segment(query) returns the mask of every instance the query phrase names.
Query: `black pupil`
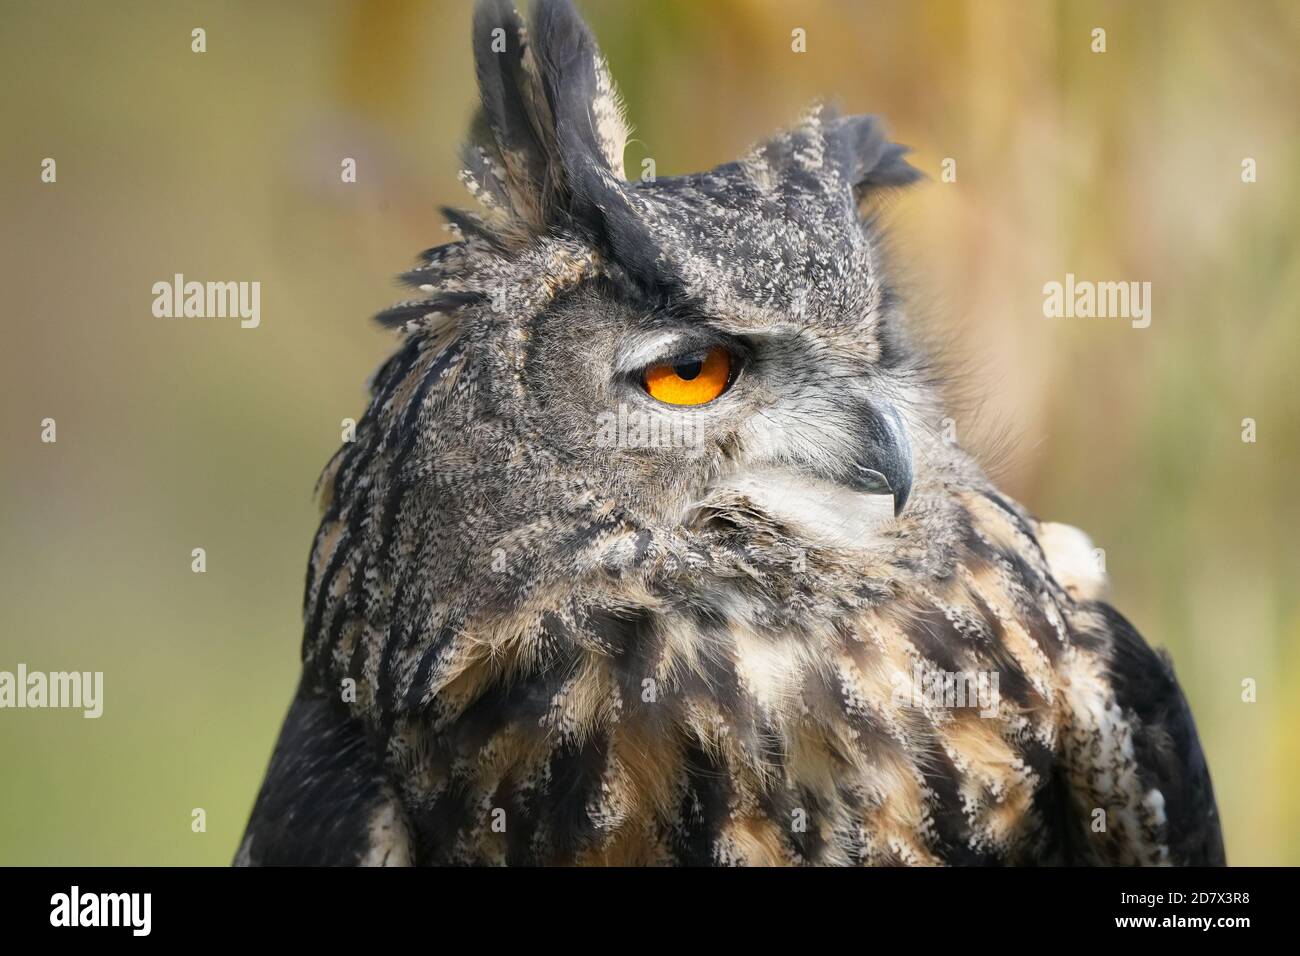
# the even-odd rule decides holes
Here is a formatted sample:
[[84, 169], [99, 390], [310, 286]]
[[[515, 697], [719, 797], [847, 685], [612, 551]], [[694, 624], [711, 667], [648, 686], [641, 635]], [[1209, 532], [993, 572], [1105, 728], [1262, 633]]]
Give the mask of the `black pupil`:
[[703, 363], [702, 359], [681, 364], [674, 365], [674, 372], [680, 378], [687, 381], [692, 380], [698, 376], [702, 368]]

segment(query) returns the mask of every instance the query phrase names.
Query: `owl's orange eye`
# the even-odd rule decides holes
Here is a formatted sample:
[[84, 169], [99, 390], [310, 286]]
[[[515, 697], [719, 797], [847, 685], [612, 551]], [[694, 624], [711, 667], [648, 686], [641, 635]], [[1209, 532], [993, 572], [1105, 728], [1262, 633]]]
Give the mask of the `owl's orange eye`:
[[715, 346], [703, 353], [675, 363], [654, 365], [643, 372], [643, 384], [649, 394], [656, 399], [668, 404], [685, 406], [706, 404], [724, 393], [730, 381], [732, 360], [730, 352], [725, 347]]

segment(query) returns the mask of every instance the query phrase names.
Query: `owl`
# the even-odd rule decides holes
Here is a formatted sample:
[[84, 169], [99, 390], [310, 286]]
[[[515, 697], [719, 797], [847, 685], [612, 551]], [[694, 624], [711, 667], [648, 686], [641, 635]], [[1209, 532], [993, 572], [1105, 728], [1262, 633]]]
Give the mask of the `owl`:
[[429, 250], [405, 277], [415, 295], [379, 316], [401, 343], [373, 377], [368, 411], [320, 478], [321, 519], [306, 575], [301, 677], [235, 861], [244, 865], [758, 865], [1218, 864], [1224, 857], [1215, 799], [1192, 717], [1168, 661], [1100, 598], [1103, 581], [1082, 532], [1037, 520], [993, 485], [974, 460], [945, 434], [940, 382], [890, 278], [875, 200], [920, 176], [875, 119], [818, 108], [738, 161], [690, 176], [628, 178], [622, 161], [628, 130], [606, 63], [569, 0], [535, 0], [528, 27], [504, 0], [483, 0], [474, 11], [472, 38], [481, 103], [461, 159], [476, 211], [446, 210], [454, 241]]

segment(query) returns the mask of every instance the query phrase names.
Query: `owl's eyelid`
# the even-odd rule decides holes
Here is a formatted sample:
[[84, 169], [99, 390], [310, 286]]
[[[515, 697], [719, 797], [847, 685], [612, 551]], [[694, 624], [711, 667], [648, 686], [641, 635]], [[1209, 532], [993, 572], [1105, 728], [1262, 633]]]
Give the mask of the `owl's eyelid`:
[[675, 332], [664, 334], [633, 347], [618, 360], [617, 369], [622, 374], [635, 376], [655, 366], [683, 364], [689, 361], [703, 360], [711, 349], [719, 347], [724, 348], [734, 356], [739, 354], [738, 349], [726, 339], [714, 333], [703, 330], [699, 333]]
[[665, 366], [679, 366], [694, 363], [703, 363], [716, 346], [712, 346], [707, 348], [699, 349], [675, 355], [660, 361], [652, 362], [650, 367]]

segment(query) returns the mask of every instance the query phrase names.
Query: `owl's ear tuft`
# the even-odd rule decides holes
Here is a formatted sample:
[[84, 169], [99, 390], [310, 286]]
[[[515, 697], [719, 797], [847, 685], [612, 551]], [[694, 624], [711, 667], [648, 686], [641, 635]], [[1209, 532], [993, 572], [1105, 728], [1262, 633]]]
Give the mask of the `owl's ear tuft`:
[[808, 189], [813, 183], [821, 191], [835, 194], [850, 190], [859, 204], [875, 191], [904, 186], [924, 177], [906, 161], [907, 147], [889, 141], [881, 121], [875, 116], [842, 116], [832, 107], [818, 103], [811, 108], [797, 126], [761, 144], [750, 155], [747, 161], [751, 168], [765, 170], [762, 174], [795, 190]]
[[853, 188], [856, 197], [861, 200], [874, 189], [905, 186], [924, 178], [924, 174], [909, 164], [905, 158], [910, 148], [889, 141], [881, 120], [875, 116], [851, 116], [832, 119], [826, 126], [827, 145], [839, 156], [843, 175]]
[[550, 135], [553, 126], [531, 69], [524, 24], [508, 0], [480, 0], [473, 17], [472, 42], [481, 106], [471, 126], [470, 139], [462, 151], [466, 184], [485, 206], [529, 226], [540, 228], [544, 224], [547, 208], [558, 186], [552, 171], [553, 140]]
[[539, 232], [558, 219], [582, 219], [601, 204], [595, 198], [623, 176], [623, 153], [628, 134], [622, 108], [603, 56], [569, 0], [536, 0], [528, 31], [508, 0], [480, 0], [475, 10], [472, 39], [481, 104], [463, 154], [465, 183], [486, 209], [489, 224], [510, 231]]
[[609, 173], [621, 180], [624, 176], [623, 156], [629, 134], [623, 107], [605, 60], [588, 29], [569, 0], [536, 0], [533, 9], [532, 35], [539, 76], [554, 123], [557, 143], [566, 169], [581, 165], [588, 165]]

